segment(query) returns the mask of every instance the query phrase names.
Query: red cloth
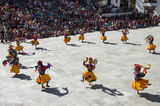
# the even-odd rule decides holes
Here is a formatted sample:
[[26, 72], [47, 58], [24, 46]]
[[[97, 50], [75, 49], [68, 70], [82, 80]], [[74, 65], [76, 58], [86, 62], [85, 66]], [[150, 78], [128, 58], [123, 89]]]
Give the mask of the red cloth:
[[140, 67], [144, 67], [142, 65], [138, 64], [134, 64], [134, 65]]

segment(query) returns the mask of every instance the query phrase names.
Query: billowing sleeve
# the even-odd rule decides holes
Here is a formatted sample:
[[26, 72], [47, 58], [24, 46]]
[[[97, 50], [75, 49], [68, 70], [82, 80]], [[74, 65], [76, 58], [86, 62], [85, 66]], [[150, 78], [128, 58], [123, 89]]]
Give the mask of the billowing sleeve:
[[49, 68], [53, 66], [49, 63], [48, 62], [47, 68], [51, 69]]
[[45, 65], [42, 69], [45, 70], [49, 68], [49, 70], [51, 66], [52, 68], [52, 66], [49, 62], [46, 67]]

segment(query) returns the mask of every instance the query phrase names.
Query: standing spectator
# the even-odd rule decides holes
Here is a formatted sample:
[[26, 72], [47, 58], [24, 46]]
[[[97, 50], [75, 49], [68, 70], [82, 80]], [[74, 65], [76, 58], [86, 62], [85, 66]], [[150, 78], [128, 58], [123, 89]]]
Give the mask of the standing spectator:
[[2, 29], [1, 34], [1, 43], [4, 43], [4, 31]]

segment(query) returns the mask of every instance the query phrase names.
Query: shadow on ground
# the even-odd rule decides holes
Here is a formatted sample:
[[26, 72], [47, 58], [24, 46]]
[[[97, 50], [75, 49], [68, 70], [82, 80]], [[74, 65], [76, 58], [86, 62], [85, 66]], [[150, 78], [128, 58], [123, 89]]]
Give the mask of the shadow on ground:
[[69, 46], [76, 47], [81, 47], [79, 45], [73, 44], [66, 44]]
[[103, 43], [105, 44], [116, 45], [117, 45], [117, 43], [105, 42]]
[[123, 94], [117, 90], [116, 89], [112, 89], [105, 87], [101, 84], [94, 84], [96, 85], [92, 85], [91, 89], [95, 90], [100, 89], [105, 93], [106, 93], [112, 96], [123, 96], [125, 94]]
[[21, 63], [20, 65], [20, 69], [30, 69], [35, 67], [31, 67], [23, 66]]
[[127, 43], [129, 42], [125, 43], [124, 44], [136, 46], [141, 46], [141, 44], [131, 43]]
[[60, 97], [67, 95], [69, 93], [68, 88], [64, 88], [62, 89], [66, 92], [62, 93], [57, 89], [59, 88], [46, 88], [43, 90], [41, 91], [44, 92], [51, 94], [56, 95]]
[[160, 55], [160, 53], [154, 52], [156, 53], [151, 53], [154, 55]]
[[84, 41], [81, 43], [93, 44], [97, 44], [95, 42]]
[[140, 97], [142, 97], [152, 102], [156, 102], [160, 103], [160, 95], [154, 94], [144, 93], [140, 93]]
[[48, 48], [37, 47], [36, 50], [47, 51], [52, 51], [47, 49]]
[[32, 80], [30, 76], [23, 74], [16, 74], [18, 75], [14, 75], [13, 78], [18, 78], [22, 80]]
[[35, 55], [35, 52], [31, 53], [21, 52], [23, 53], [19, 53], [19, 55], [27, 56], [31, 56]]

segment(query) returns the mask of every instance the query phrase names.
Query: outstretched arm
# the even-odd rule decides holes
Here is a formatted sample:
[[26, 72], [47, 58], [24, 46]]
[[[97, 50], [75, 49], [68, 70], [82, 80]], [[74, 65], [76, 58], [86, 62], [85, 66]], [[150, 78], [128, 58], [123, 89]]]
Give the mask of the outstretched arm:
[[88, 60], [88, 57], [85, 58], [87, 59], [83, 61], [83, 66], [87, 68], [87, 65], [86, 64]]
[[94, 70], [96, 66], [94, 64], [93, 66], [93, 70]]
[[147, 68], [144, 68], [143, 71], [144, 74], [148, 73], [147, 72]]
[[54, 67], [49, 63], [47, 64], [47, 68], [51, 69], [50, 68], [50, 67]]
[[35, 73], [39, 68], [39, 66], [35, 66]]
[[149, 70], [151, 66], [151, 64], [147, 64], [149, 65], [146, 67], [142, 67], [144, 68], [143, 73], [146, 74], [147, 72], [147, 68]]
[[87, 68], [87, 66], [85, 61], [83, 61], [83, 66]]
[[45, 65], [42, 69], [45, 70], [49, 68], [49, 70], [51, 66], [52, 68], [52, 66], [49, 62], [46, 67]]

